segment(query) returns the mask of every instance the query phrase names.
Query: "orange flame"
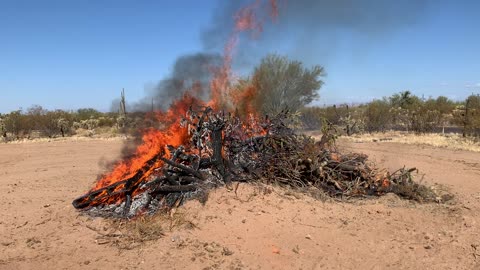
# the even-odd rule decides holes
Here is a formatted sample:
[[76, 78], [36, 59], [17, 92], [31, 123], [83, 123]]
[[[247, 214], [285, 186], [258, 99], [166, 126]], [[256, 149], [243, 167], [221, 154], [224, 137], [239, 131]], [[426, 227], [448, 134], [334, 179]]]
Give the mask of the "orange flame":
[[271, 9], [270, 14], [272, 20], [275, 21], [278, 19], [279, 13], [279, 9], [278, 4], [276, 0], [270, 0], [270, 5]]
[[[213, 69], [213, 78], [211, 82], [211, 101], [207, 104], [216, 110], [225, 108], [231, 110], [233, 106], [228, 101], [232, 99], [231, 93], [231, 89], [234, 79], [232, 68], [232, 62], [235, 49], [239, 41], [241, 32], [251, 32], [253, 37], [257, 37], [263, 30], [263, 24], [257, 15], [260, 7], [260, 0], [257, 1], [239, 10], [234, 16], [234, 28], [232, 33], [224, 48], [223, 65]], [[269, 0], [271, 12], [270, 13], [272, 19], [275, 20], [278, 15], [278, 5], [276, 0]], [[252, 94], [254, 93], [253, 89], [249, 88], [245, 90]], [[250, 94], [245, 94], [243, 98], [248, 98]], [[237, 98], [241, 97], [237, 93]]]
[[390, 185], [390, 180], [386, 178], [385, 177], [382, 181], [382, 185], [381, 183], [382, 188], [388, 188]]
[[258, 18], [256, 14], [256, 10], [258, 10], [259, 3], [261, 2], [257, 0], [256, 2], [239, 10], [234, 16], [235, 22], [235, 31], [239, 32], [244, 31], [252, 31], [253, 36], [259, 35], [263, 30], [262, 24]]
[[[176, 146], [187, 143], [189, 137], [186, 129], [181, 128], [179, 115], [185, 115], [189, 107], [194, 104], [201, 103], [191, 95], [187, 93], [182, 98], [173, 103], [168, 111], [164, 113], [156, 112], [157, 119], [166, 125], [163, 129], [156, 129], [150, 128], [145, 131], [142, 138], [143, 143], [137, 147], [136, 151], [133, 157], [127, 160], [120, 161], [111, 172], [105, 175], [97, 182], [92, 191], [102, 188], [131, 177], [137, 172], [151, 159], [162, 152], [167, 152], [165, 147], [168, 144]], [[142, 178], [142, 180], [150, 176], [152, 172], [150, 172]]]
[[251, 81], [243, 81], [243, 84], [238, 85], [238, 87], [232, 91], [231, 97], [235, 104], [237, 109], [241, 115], [252, 115], [256, 118], [260, 117], [259, 112], [256, 110], [254, 102], [257, 94], [258, 88], [255, 82], [255, 78]]
[[[158, 129], [152, 128], [146, 129], [143, 134], [142, 140], [142, 144], [138, 146], [134, 154], [131, 158], [118, 162], [112, 171], [102, 177], [94, 186], [91, 191], [95, 191], [132, 177], [137, 173], [141, 171], [142, 175], [137, 181], [144, 181], [154, 173], [154, 168], [160, 167], [163, 163], [161, 160], [155, 161], [155, 166], [143, 171], [146, 164], [156, 156], [162, 153], [168, 153], [166, 146], [171, 145], [175, 146], [184, 145], [188, 142], [189, 138], [188, 130], [180, 126], [181, 116], [185, 116], [190, 106], [195, 104], [200, 105], [207, 105], [216, 110], [223, 109], [231, 109], [232, 105], [227, 102], [234, 100], [235, 103], [241, 102], [245, 113], [250, 115], [252, 119], [257, 115], [253, 106], [249, 102], [256, 93], [256, 88], [252, 84], [231, 96], [231, 87], [233, 78], [232, 67], [233, 52], [239, 40], [240, 32], [251, 31], [254, 37], [258, 35], [262, 32], [262, 21], [258, 19], [257, 12], [260, 6], [260, 0], [239, 10], [234, 17], [235, 26], [231, 36], [226, 44], [224, 48], [223, 64], [219, 67], [212, 68], [213, 77], [210, 83], [211, 100], [205, 104], [193, 97], [192, 93], [199, 90], [199, 86], [194, 84], [191, 90], [180, 99], [174, 102], [168, 111], [164, 112], [154, 112], [154, 115], [164, 126]], [[269, 0], [271, 8], [271, 16], [274, 20], [278, 15], [278, 6], [275, 0]], [[108, 200], [118, 200], [119, 198], [109, 198]], [[107, 201], [112, 204], [115, 201]], [[118, 187], [120, 190], [123, 186]], [[255, 127], [252, 123], [251, 127]]]

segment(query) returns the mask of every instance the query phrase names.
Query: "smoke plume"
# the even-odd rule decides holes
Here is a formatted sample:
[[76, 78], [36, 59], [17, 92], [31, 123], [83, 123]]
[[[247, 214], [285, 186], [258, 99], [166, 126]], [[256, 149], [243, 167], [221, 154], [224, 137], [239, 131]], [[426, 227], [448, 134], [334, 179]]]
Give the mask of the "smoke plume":
[[132, 105], [130, 110], [137, 111], [162, 110], [167, 109], [174, 100], [181, 97], [185, 92], [190, 90], [199, 98], [205, 100], [209, 99], [209, 84], [212, 77], [211, 69], [221, 64], [222, 58], [220, 54], [216, 53], [202, 53], [204, 52], [190, 55], [185, 55], [178, 57], [173, 66], [171, 74], [161, 80], [152, 89], [146, 89], [147, 95], [144, 99], [137, 103]]
[[[147, 111], [153, 109], [166, 109], [173, 100], [181, 96], [185, 91], [194, 89], [199, 98], [208, 99], [212, 67], [221, 65], [225, 44], [231, 37], [236, 22], [235, 17], [242, 8], [253, 4], [258, 6], [257, 11], [265, 14], [257, 14], [262, 26], [255, 30], [239, 35], [232, 59], [233, 66], [240, 75], [249, 73], [262, 57], [269, 53], [278, 53], [285, 54], [308, 65], [317, 65], [328, 66], [329, 59], [335, 56], [337, 46], [347, 47], [353, 55], [364, 54], [369, 49], [351, 43], [349, 39], [353, 36], [365, 40], [364, 44], [380, 42], [388, 38], [397, 31], [410, 27], [421, 20], [429, 4], [429, 0], [410, 0], [396, 1], [374, 0], [267, 0], [250, 0], [228, 1], [218, 0], [210, 23], [200, 35], [203, 46], [202, 51], [196, 54], [178, 57], [169, 76], [159, 81], [155, 87], [148, 89], [146, 97], [139, 102], [130, 106], [130, 110]], [[278, 18], [274, 18], [269, 12], [278, 12]], [[277, 10], [272, 10], [274, 1]]]
[[[307, 64], [316, 64], [325, 65], [325, 61], [334, 56], [338, 46], [348, 47], [354, 55], [356, 50], [366, 51], [365, 47], [360, 48], [355, 44], [350, 44], [349, 39], [354, 36], [372, 44], [387, 39], [397, 31], [407, 28], [421, 21], [429, 4], [429, 0], [406, 0], [400, 1], [366, 0], [278, 0], [279, 19], [272, 22], [265, 21], [264, 31], [258, 40], [250, 41], [240, 40], [237, 52], [237, 58], [242, 60], [234, 62], [237, 68], [248, 69], [267, 53], [274, 52], [279, 52]], [[237, 9], [249, 1], [219, 1], [219, 4], [213, 16], [211, 26], [202, 33], [201, 38], [206, 50], [221, 50], [222, 42], [229, 36], [232, 26], [232, 19]], [[269, 4], [264, 1], [264, 5]]]

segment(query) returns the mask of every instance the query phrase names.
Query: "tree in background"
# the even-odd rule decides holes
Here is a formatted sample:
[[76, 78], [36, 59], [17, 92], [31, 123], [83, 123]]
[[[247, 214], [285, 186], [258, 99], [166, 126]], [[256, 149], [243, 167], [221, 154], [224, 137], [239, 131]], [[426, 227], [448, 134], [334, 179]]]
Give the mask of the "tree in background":
[[6, 133], [9, 133], [15, 137], [18, 138], [24, 135], [27, 131], [32, 130], [29, 126], [30, 121], [23, 115], [21, 110], [11, 111], [10, 113], [5, 115], [4, 121], [5, 129]]
[[432, 132], [434, 128], [440, 125], [440, 115], [439, 111], [435, 109], [435, 100], [431, 99], [429, 100], [420, 102], [414, 107], [410, 111], [410, 124], [411, 130], [417, 133], [421, 133]]
[[82, 109], [78, 109], [75, 115], [75, 120], [78, 121], [86, 120], [94, 118], [95, 119], [101, 117], [103, 114], [97, 110], [96, 110], [92, 108], [80, 108]]
[[412, 95], [410, 91], [407, 90], [393, 95], [389, 98], [390, 102], [393, 107], [400, 107], [404, 109], [408, 109], [412, 107], [412, 105], [414, 105], [418, 99], [418, 97]]
[[390, 109], [391, 108], [388, 100], [385, 98], [381, 100], [375, 100], [365, 105], [364, 104], [365, 110], [364, 109], [365, 119], [365, 128], [367, 132], [381, 131], [383, 132], [390, 128], [391, 128], [392, 119], [392, 115]]
[[7, 133], [5, 123], [5, 116], [1, 114], [0, 115], [0, 135], [4, 138], [8, 137], [7, 136]]
[[455, 103], [444, 96], [439, 96], [435, 101], [435, 107], [438, 111], [440, 116], [439, 115], [439, 120], [440, 124], [442, 127], [442, 134], [446, 133], [445, 132], [445, 127], [448, 122], [452, 120], [452, 113], [455, 108]]
[[240, 80], [236, 88], [241, 89], [249, 94], [248, 99], [244, 99], [244, 102], [249, 102], [249, 104], [235, 104], [240, 110], [247, 111], [249, 106], [257, 112], [268, 115], [274, 115], [286, 110], [296, 112], [319, 97], [318, 91], [323, 84], [321, 77], [325, 76], [324, 69], [319, 66], [315, 66], [309, 69], [304, 67], [300, 61], [295, 61], [279, 55], [271, 54], [262, 59], [260, 65], [255, 68], [253, 77], [245, 80]]
[[472, 132], [475, 136], [480, 136], [480, 95], [472, 95], [468, 98], [470, 98], [470, 102], [471, 118], [470, 120]]
[[[73, 122], [73, 118], [72, 113], [65, 111], [61, 110], [57, 110], [51, 111], [45, 109], [38, 105], [34, 105], [27, 109], [25, 116], [28, 122], [29, 130], [25, 130], [25, 134], [29, 134], [33, 131], [39, 132], [43, 136], [50, 137], [54, 137], [60, 134], [64, 137], [66, 132], [68, 133]], [[59, 122], [60, 118], [63, 120]]]
[[27, 128], [24, 129], [25, 134], [24, 135], [28, 136], [30, 135], [32, 131], [39, 131], [39, 132], [43, 131], [47, 121], [44, 116], [46, 115], [47, 111], [46, 109], [39, 105], [32, 105], [31, 107], [27, 108], [25, 115], [25, 119], [27, 123], [28, 121]]
[[454, 111], [454, 123], [458, 125], [463, 127], [463, 137], [470, 135], [480, 136], [480, 95], [473, 95], [473, 94], [468, 97], [463, 104], [458, 105]]
[[[396, 129], [400, 128], [419, 133], [433, 132], [437, 129], [444, 131], [446, 125], [453, 124], [461, 127], [466, 122], [468, 127], [475, 126], [473, 119], [478, 119], [474, 117], [480, 110], [475, 110], [473, 104], [480, 103], [475, 101], [479, 96], [470, 97], [469, 102], [469, 114], [465, 114], [465, 103], [462, 104], [462, 110], [455, 110], [456, 103], [443, 96], [428, 99], [420, 98], [414, 95], [409, 91], [404, 91], [379, 100], [375, 100], [368, 103], [356, 106], [348, 106], [347, 104], [327, 106], [322, 108], [316, 107], [304, 108], [302, 111], [305, 116], [301, 118], [305, 127], [312, 129], [318, 123], [323, 119], [334, 125], [342, 128], [346, 131], [347, 135], [363, 131], [372, 132], [383, 132], [389, 129]], [[462, 117], [456, 116], [456, 122], [454, 122], [453, 111], [462, 112]], [[465, 115], [469, 115], [468, 121], [464, 121]]]
[[414, 124], [413, 125], [415, 111], [417, 107], [421, 102], [419, 98], [411, 94], [411, 92], [407, 90], [393, 95], [389, 99], [391, 108], [390, 112], [392, 116], [392, 120], [395, 126], [399, 126], [405, 128], [407, 131], [412, 129]]

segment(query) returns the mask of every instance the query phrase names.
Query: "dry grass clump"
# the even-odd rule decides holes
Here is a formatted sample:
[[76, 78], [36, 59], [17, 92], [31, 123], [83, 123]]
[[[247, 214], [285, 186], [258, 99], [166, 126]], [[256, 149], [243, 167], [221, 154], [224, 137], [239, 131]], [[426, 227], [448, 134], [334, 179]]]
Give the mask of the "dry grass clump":
[[112, 138], [124, 136], [116, 127], [98, 127], [92, 130], [88, 129], [79, 128], [74, 131], [74, 137], [81, 137], [102, 138]]
[[154, 216], [143, 216], [132, 220], [111, 220], [111, 224], [109, 227], [113, 230], [109, 233], [99, 235], [96, 240], [98, 244], [106, 244], [108, 243], [121, 249], [133, 249], [149, 241], [153, 241], [159, 239], [164, 235], [164, 231], [161, 220]]
[[405, 199], [412, 200], [420, 202], [429, 202], [436, 201], [437, 196], [433, 190], [427, 186], [412, 182], [406, 185], [393, 185], [390, 191], [391, 192]]
[[343, 139], [359, 143], [366, 142], [382, 142], [384, 141], [418, 145], [427, 145], [444, 148], [459, 150], [464, 150], [476, 152], [480, 152], [480, 140], [473, 138], [464, 138], [458, 134], [418, 134], [402, 132], [387, 132], [385, 133], [376, 133], [357, 135], [349, 137], [342, 137]]
[[122, 219], [114, 219], [108, 220], [109, 224], [108, 227], [110, 231], [106, 232], [92, 228], [91, 229], [97, 232], [96, 242], [100, 245], [107, 244], [114, 246], [120, 249], [125, 249], [130, 250], [142, 245], [150, 241], [154, 241], [159, 239], [165, 235], [166, 230], [171, 231], [181, 229], [194, 229], [198, 227], [189, 217], [188, 213], [178, 208], [173, 208], [169, 211], [155, 215], [142, 215], [130, 220]]
[[101, 140], [120, 140], [131, 139], [132, 137], [128, 135], [122, 133], [115, 127], [99, 127], [92, 130], [81, 128], [76, 129], [68, 136], [63, 137], [59, 136], [47, 137], [42, 136], [37, 132], [33, 132], [27, 137], [13, 138], [15, 137], [6, 137], [0, 136], [0, 143], [19, 144], [27, 143], [48, 142], [53, 142], [64, 141], [68, 142], [73, 141]]
[[391, 188], [391, 192], [405, 199], [416, 201], [421, 203], [424, 202], [451, 203], [454, 198], [453, 194], [450, 193], [446, 187], [440, 185], [436, 185], [429, 187], [415, 182], [411, 182], [406, 185], [396, 185]]
[[3, 143], [14, 144], [25, 144], [34, 143], [55, 142], [65, 142], [88, 141], [96, 141], [94, 140], [101, 141], [108, 141], [125, 140], [129, 139], [128, 137], [124, 136], [97, 136], [91, 137], [75, 135], [74, 136], [68, 137], [45, 138], [25, 139], [13, 140], [9, 141], [2, 139], [0, 139], [0, 143], [5, 142]]

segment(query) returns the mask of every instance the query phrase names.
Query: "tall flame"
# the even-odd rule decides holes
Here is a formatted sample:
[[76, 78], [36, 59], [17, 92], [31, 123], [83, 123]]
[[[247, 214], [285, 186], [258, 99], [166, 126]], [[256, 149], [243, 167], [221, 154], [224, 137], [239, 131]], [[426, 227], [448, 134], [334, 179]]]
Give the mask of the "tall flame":
[[[142, 181], [148, 178], [154, 172], [153, 170], [141, 171], [149, 160], [162, 153], [169, 154], [165, 146], [170, 145], [177, 146], [188, 143], [189, 137], [188, 130], [180, 127], [181, 116], [185, 116], [190, 106], [196, 104], [200, 106], [203, 102], [195, 98], [193, 94], [196, 91], [195, 86], [181, 98], [175, 101], [166, 112], [154, 112], [155, 116], [159, 122], [164, 124], [162, 128], [150, 128], [145, 130], [142, 137], [142, 144], [138, 146], [133, 156], [125, 160], [118, 162], [112, 171], [102, 177], [94, 186], [91, 191], [95, 191], [126, 179], [130, 178], [140, 171], [144, 174], [138, 181]], [[235, 103], [241, 101], [246, 105], [245, 111], [254, 116], [254, 110], [252, 106], [248, 104], [248, 100], [257, 92], [253, 85], [251, 85], [234, 94], [230, 92], [233, 78], [232, 65], [234, 50], [238, 43], [240, 33], [248, 31], [252, 32], [253, 36], [258, 36], [262, 31], [262, 22], [257, 16], [260, 5], [260, 0], [252, 4], [241, 9], [234, 15], [234, 28], [231, 35], [224, 48], [223, 64], [221, 66], [212, 68], [213, 77], [210, 83], [211, 91], [211, 100], [205, 104], [215, 109], [231, 109], [232, 105], [228, 101], [233, 99]], [[278, 7], [275, 0], [269, 0], [271, 8], [271, 16], [274, 20], [278, 15]], [[156, 167], [160, 167], [163, 161], [156, 161]]]
[[[111, 172], [103, 176], [96, 184], [92, 190], [96, 190], [110, 185], [114, 183], [131, 177], [137, 172], [151, 159], [162, 152], [168, 153], [165, 146], [170, 145], [178, 146], [186, 143], [189, 138], [187, 130], [181, 127], [179, 115], [185, 115], [190, 106], [194, 104], [200, 104], [200, 101], [195, 98], [187, 92], [182, 98], [174, 102], [168, 111], [164, 112], [156, 112], [155, 115], [159, 122], [164, 123], [164, 127], [158, 129], [150, 128], [145, 131], [142, 137], [142, 144], [138, 146], [133, 156], [129, 159], [121, 161], [117, 164]], [[144, 179], [151, 175], [144, 175]]]
[[[232, 100], [231, 87], [235, 79], [232, 70], [232, 62], [234, 54], [234, 51], [240, 39], [240, 34], [243, 32], [251, 32], [251, 36], [255, 38], [259, 36], [263, 30], [263, 20], [258, 15], [261, 5], [261, 1], [258, 0], [253, 3], [242, 8], [235, 13], [233, 17], [234, 23], [234, 28], [224, 48], [223, 62], [222, 66], [213, 69], [213, 78], [210, 85], [211, 87], [211, 101], [207, 104], [215, 109], [219, 109], [223, 108], [232, 109], [231, 98]], [[276, 0], [269, 0], [270, 10], [270, 15], [273, 21], [278, 17], [278, 5]], [[249, 93], [253, 93], [252, 89], [245, 88]], [[242, 95], [247, 99], [250, 95]], [[237, 98], [241, 97], [237, 94]]]

